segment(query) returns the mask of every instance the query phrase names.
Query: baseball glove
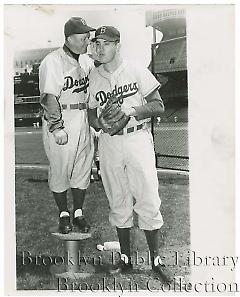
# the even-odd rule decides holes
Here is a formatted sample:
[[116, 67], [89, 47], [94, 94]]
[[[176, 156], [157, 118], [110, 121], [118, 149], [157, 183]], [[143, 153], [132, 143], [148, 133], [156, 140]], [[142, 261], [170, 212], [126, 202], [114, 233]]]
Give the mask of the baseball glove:
[[108, 101], [101, 112], [99, 116], [99, 123], [101, 128], [104, 132], [109, 134], [112, 136], [116, 134], [122, 129], [126, 126], [130, 118], [130, 117], [125, 114], [121, 109], [121, 107], [118, 102], [118, 99], [114, 96], [108, 100]]

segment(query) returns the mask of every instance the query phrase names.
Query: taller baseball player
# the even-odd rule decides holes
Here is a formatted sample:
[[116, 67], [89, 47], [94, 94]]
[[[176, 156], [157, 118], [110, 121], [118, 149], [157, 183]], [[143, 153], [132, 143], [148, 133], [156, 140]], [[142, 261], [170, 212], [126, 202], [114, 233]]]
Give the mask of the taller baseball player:
[[90, 181], [90, 175], [94, 151], [93, 142], [87, 116], [87, 109], [89, 97], [89, 74], [90, 70], [93, 66], [92, 60], [85, 54], [89, 43], [90, 31], [96, 30], [87, 25], [84, 19], [77, 17], [73, 17], [66, 22], [64, 27], [65, 43], [63, 47], [58, 49], [47, 55], [40, 65], [39, 76], [39, 85], [41, 97], [41, 104], [44, 108], [43, 129], [43, 138], [44, 146], [49, 162], [49, 187], [52, 192], [59, 210], [59, 232], [64, 233], [69, 233], [72, 229], [72, 225], [70, 221], [70, 215], [67, 204], [67, 190], [71, 188], [73, 199], [73, 217], [72, 224], [78, 228], [80, 232], [88, 232], [90, 227], [84, 218], [82, 210], [86, 191]]
[[[155, 158], [153, 140], [149, 126], [150, 118], [154, 116], [159, 116], [164, 110], [164, 106], [158, 90], [160, 85], [148, 69], [130, 64], [123, 60], [120, 54], [120, 33], [115, 27], [103, 26], [95, 31], [95, 46], [99, 61], [103, 64], [92, 71], [89, 78], [90, 98], [89, 123], [97, 129], [102, 129], [99, 139], [99, 152], [101, 176], [110, 207], [109, 219], [111, 224], [116, 227], [121, 249], [121, 261], [110, 269], [109, 273], [125, 272], [133, 268], [130, 259], [130, 229], [133, 225], [133, 211], [137, 212], [139, 228], [144, 230], [148, 245], [152, 262], [152, 269], [160, 275], [165, 282], [170, 282], [172, 279], [159, 255], [158, 231], [164, 223], [160, 211], [160, 205], [161, 201], [158, 192], [159, 187], [157, 173], [155, 166]], [[116, 110], [111, 109], [111, 102], [116, 105]], [[123, 126], [120, 131], [118, 125]]]

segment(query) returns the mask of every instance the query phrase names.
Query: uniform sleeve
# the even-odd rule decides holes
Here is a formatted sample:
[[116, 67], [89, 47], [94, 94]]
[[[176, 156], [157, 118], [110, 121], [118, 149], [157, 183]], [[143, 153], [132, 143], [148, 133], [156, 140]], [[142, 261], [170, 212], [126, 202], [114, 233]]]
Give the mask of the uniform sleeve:
[[137, 79], [141, 94], [144, 96], [142, 97], [146, 97], [150, 94], [155, 90], [160, 87], [160, 83], [158, 81], [154, 76], [147, 68], [142, 67], [138, 67], [134, 70], [136, 71], [135, 75]]
[[64, 122], [62, 118], [62, 115], [60, 105], [57, 99], [54, 95], [50, 94], [42, 94], [40, 98], [40, 104], [42, 105], [44, 112], [44, 117], [47, 122], [47, 124], [49, 132], [52, 132], [56, 130], [63, 129], [64, 127]]
[[163, 111], [164, 113], [164, 105], [161, 97], [158, 90], [155, 90], [145, 98], [147, 103], [141, 106], [137, 106], [133, 108], [135, 109], [137, 114], [135, 118], [138, 120], [142, 120], [148, 118], [156, 116], [160, 116]]
[[159, 89], [161, 85], [151, 72], [146, 68], [142, 68], [138, 67], [136, 69], [136, 76], [140, 91], [140, 92], [144, 98], [145, 103], [142, 104], [144, 105], [134, 107], [138, 116], [134, 117], [138, 120], [141, 120], [155, 116], [159, 116], [164, 110], [164, 105], [161, 97], [158, 90]]
[[40, 93], [43, 94], [51, 94], [57, 97], [58, 98], [64, 85], [64, 79], [62, 71], [62, 67], [60, 61], [56, 58], [58, 57], [51, 56], [47, 56], [42, 62], [39, 69], [39, 85]]
[[39, 87], [41, 96], [40, 98], [40, 102], [43, 107], [44, 111], [44, 117], [48, 124], [49, 133], [55, 130], [64, 128], [62, 117], [61, 110], [58, 98], [64, 85], [64, 79], [62, 73], [62, 68], [61, 64], [56, 57], [51, 56], [47, 56], [42, 62], [40, 66], [39, 73]]

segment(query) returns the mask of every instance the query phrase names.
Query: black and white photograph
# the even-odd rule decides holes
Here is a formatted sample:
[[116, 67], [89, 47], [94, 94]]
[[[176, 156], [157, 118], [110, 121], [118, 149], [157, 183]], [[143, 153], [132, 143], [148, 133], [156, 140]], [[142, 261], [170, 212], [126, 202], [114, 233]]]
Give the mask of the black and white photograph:
[[167, 293], [220, 294], [239, 292], [240, 286], [235, 279], [235, 273], [239, 265], [235, 239], [235, 203], [234, 78], [234, 61], [234, 5], [152, 5], [110, 4], [106, 5], [56, 4], [4, 4], [5, 88], [4, 96], [5, 114], [6, 159], [12, 161], [6, 170], [8, 196], [5, 211], [5, 253], [9, 263], [5, 267], [7, 295], [24, 295], [31, 291], [35, 294], [57, 293], [130, 295], [162, 295]]

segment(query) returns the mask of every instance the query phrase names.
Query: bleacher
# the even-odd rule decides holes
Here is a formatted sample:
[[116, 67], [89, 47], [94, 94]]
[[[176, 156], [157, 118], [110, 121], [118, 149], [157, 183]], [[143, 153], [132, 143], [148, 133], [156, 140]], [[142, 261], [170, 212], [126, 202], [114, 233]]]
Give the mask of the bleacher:
[[156, 53], [155, 59], [154, 68], [155, 73], [162, 73], [174, 71], [173, 72], [186, 70], [186, 60], [187, 62], [186, 53], [186, 37], [183, 37], [178, 39], [174, 40], [165, 41], [161, 42], [157, 48]]

